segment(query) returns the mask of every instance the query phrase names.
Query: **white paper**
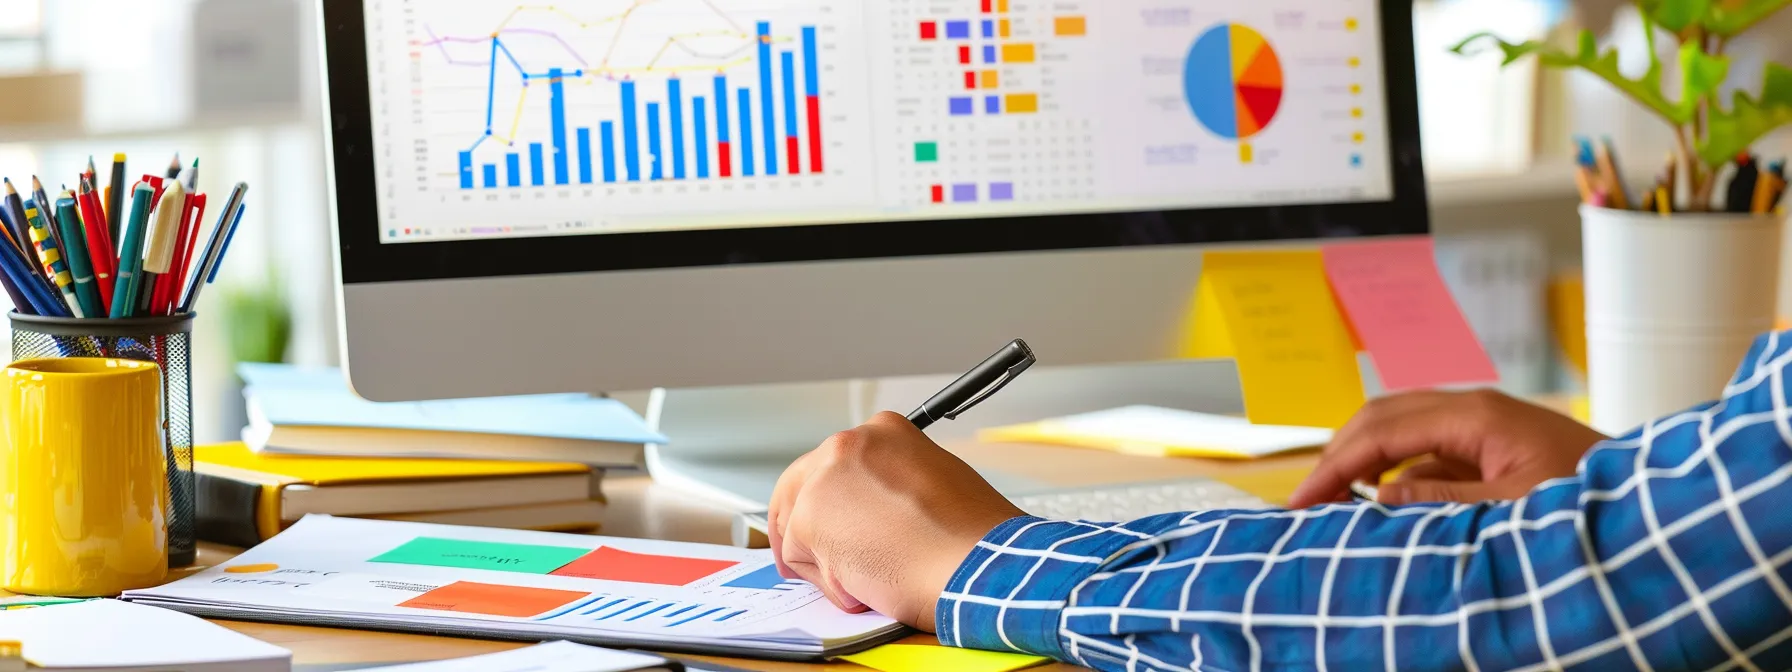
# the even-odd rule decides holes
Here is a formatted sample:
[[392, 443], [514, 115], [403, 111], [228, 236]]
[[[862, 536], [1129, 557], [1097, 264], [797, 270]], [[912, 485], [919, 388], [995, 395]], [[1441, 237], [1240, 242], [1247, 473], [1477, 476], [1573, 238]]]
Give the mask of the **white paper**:
[[[441, 626], [552, 639], [615, 641], [636, 645], [674, 643], [785, 651], [814, 651], [899, 630], [901, 626], [883, 615], [841, 613], [811, 584], [776, 578], [771, 553], [717, 545], [313, 516], [227, 563], [162, 587], [126, 593], [125, 599], [176, 608], [201, 607], [235, 609], [277, 619], [315, 618], [373, 625]], [[598, 549], [717, 562], [719, 569], [678, 586], [530, 572], [370, 561], [419, 538], [553, 547], [581, 555]], [[501, 591], [561, 591], [537, 611], [533, 602], [523, 615], [492, 615], [491, 610], [449, 610], [414, 606], [436, 602], [441, 592], [419, 601], [426, 593], [458, 583], [492, 587]]]
[[1067, 431], [1079, 435], [1100, 436], [1144, 445], [1198, 447], [1234, 452], [1251, 457], [1261, 457], [1290, 450], [1326, 444], [1332, 437], [1331, 429], [1253, 424], [1243, 418], [1140, 405], [1065, 417], [1048, 423], [1052, 429]]
[[0, 611], [0, 638], [21, 641], [25, 659], [37, 667], [52, 669], [63, 668], [170, 669], [290, 670], [291, 652], [177, 611], [107, 599], [28, 609]]
[[451, 660], [400, 665], [367, 669], [361, 672], [630, 672], [663, 666], [667, 661], [658, 657], [588, 646], [570, 642], [559, 641], [498, 653]]

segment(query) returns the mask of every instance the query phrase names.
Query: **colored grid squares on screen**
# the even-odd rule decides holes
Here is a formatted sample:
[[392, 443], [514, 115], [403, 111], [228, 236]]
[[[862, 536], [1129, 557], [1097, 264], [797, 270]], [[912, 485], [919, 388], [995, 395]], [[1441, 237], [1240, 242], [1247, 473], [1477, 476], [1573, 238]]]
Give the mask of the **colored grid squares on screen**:
[[998, 51], [996, 45], [985, 45], [982, 49], [984, 62], [992, 64], [998, 62]]
[[952, 116], [965, 116], [974, 114], [974, 99], [970, 97], [954, 97], [949, 99], [949, 111]]
[[992, 182], [989, 186], [989, 199], [992, 201], [1014, 201], [1014, 184], [1010, 182]]
[[935, 40], [939, 38], [938, 23], [933, 21], [924, 21], [919, 24], [920, 40]]
[[945, 27], [946, 37], [949, 39], [967, 39], [971, 38], [971, 25], [969, 21], [965, 20], [946, 21]]
[[985, 97], [985, 113], [993, 115], [1002, 113], [1002, 97], [993, 95]]
[[982, 37], [987, 38], [994, 38], [996, 33], [995, 21], [991, 19], [985, 19], [981, 21], [981, 27]]
[[952, 200], [956, 203], [969, 203], [978, 201], [979, 191], [978, 185], [974, 184], [958, 184], [952, 186]]

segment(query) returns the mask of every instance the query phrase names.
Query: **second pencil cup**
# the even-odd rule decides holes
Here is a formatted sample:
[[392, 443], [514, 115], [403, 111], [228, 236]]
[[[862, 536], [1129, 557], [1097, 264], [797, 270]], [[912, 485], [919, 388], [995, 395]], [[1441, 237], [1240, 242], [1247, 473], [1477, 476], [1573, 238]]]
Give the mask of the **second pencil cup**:
[[22, 315], [11, 313], [13, 361], [70, 358], [111, 358], [156, 363], [162, 372], [161, 430], [164, 436], [168, 490], [168, 562], [170, 567], [186, 567], [196, 562], [195, 498], [192, 453], [193, 443], [191, 399], [191, 333], [194, 315], [107, 320], [55, 318]]

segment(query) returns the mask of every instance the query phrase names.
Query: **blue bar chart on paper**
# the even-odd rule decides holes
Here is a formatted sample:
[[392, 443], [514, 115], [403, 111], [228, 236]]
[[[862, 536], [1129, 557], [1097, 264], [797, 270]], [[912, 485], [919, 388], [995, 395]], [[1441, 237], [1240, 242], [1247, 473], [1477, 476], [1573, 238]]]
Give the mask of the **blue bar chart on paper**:
[[[634, 18], [634, 9], [592, 1], [589, 15], [577, 14], [573, 5], [515, 7], [500, 23], [479, 34], [446, 33], [423, 25], [424, 39], [414, 42], [417, 57], [430, 67], [453, 66], [463, 81], [453, 92], [464, 97], [460, 148], [447, 160], [457, 176], [448, 181], [455, 189], [471, 191], [569, 187], [583, 185], [815, 175], [826, 174], [827, 152], [823, 136], [822, 73], [827, 71], [817, 26], [736, 16], [709, 9], [715, 30], [686, 31]], [[645, 57], [624, 55], [630, 44], [657, 43], [660, 48]], [[489, 170], [499, 171], [502, 180], [476, 179]]]

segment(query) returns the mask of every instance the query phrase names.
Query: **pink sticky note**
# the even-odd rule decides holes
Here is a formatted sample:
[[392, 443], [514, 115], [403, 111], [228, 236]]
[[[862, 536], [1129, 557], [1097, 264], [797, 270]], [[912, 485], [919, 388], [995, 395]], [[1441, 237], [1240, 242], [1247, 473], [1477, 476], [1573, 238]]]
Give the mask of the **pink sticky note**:
[[1436, 267], [1432, 240], [1422, 238], [1332, 245], [1322, 249], [1327, 275], [1346, 318], [1373, 360], [1385, 389], [1404, 390], [1454, 384], [1497, 382], [1499, 373], [1464, 317]]

